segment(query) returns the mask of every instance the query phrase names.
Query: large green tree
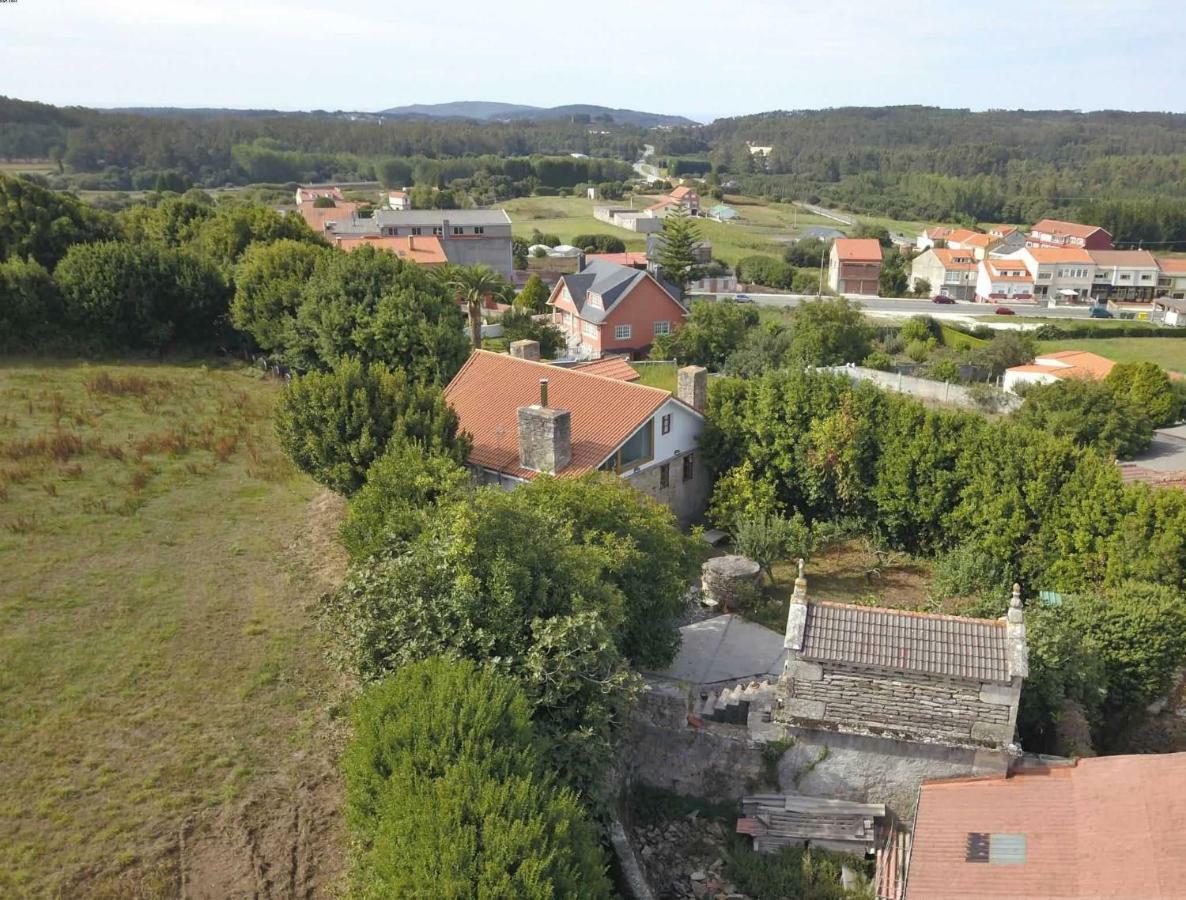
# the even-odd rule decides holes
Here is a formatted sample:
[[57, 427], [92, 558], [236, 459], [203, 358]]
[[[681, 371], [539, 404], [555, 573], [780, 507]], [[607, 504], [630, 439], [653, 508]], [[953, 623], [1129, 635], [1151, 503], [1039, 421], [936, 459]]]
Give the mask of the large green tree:
[[1145, 411], [1156, 428], [1172, 424], [1180, 419], [1184, 412], [1179, 403], [1179, 399], [1173, 390], [1168, 374], [1156, 364], [1148, 362], [1118, 363], [1105, 378], [1105, 382], [1117, 396], [1128, 400]]
[[297, 371], [335, 368], [345, 357], [356, 357], [365, 362], [376, 361], [403, 368], [415, 379], [446, 383], [460, 367], [468, 354], [463, 315], [450, 291], [420, 265], [400, 259], [393, 254], [365, 246], [348, 253], [336, 251], [321, 256], [303, 291], [284, 356]]
[[435, 658], [401, 667], [391, 677], [364, 690], [353, 711], [354, 735], [343, 757], [347, 788], [347, 818], [358, 841], [352, 874], [355, 893], [361, 897], [499, 897], [544, 900], [559, 897], [610, 897], [605, 858], [595, 831], [572, 791], [559, 785], [543, 761], [523, 689], [511, 678], [467, 661]]
[[1082, 446], [1090, 446], [1122, 458], [1128, 458], [1148, 447], [1152, 437], [1152, 424], [1148, 411], [1124, 393], [1118, 393], [1107, 383], [1083, 379], [1062, 379], [1050, 384], [1033, 385], [1027, 390], [1023, 406], [1013, 415], [1017, 421], [1069, 439]]
[[364, 484], [372, 463], [384, 453], [392, 439], [413, 441], [424, 450], [450, 454], [459, 462], [465, 458], [467, 442], [457, 434], [458, 419], [437, 387], [415, 380], [401, 369], [389, 369], [384, 365], [346, 357], [332, 372], [314, 372], [294, 377], [281, 396], [277, 409], [276, 426], [280, 444], [291, 459], [314, 479], [340, 493], [351, 494]]
[[282, 351], [292, 342], [295, 320], [305, 286], [314, 273], [321, 258], [333, 251], [313, 243], [284, 239], [269, 243], [257, 243], [248, 247], [236, 267], [234, 275], [235, 293], [230, 309], [232, 322], [238, 328], [249, 333], [260, 347], [268, 351]]
[[758, 323], [758, 314], [752, 307], [730, 301], [719, 302], [700, 300], [692, 303], [688, 318], [671, 336], [655, 340], [651, 353], [652, 358], [663, 359], [674, 357], [682, 364], [693, 364], [720, 369], [730, 355], [744, 345], [749, 333]]
[[113, 241], [72, 245], [53, 273], [62, 295], [65, 324], [85, 343], [109, 349], [161, 349], [174, 343], [199, 343], [212, 340], [227, 309], [228, 290], [219, 272], [203, 260], [187, 252], [162, 247], [152, 244]]
[[0, 175], [0, 260], [15, 256], [32, 258], [47, 268], [54, 267], [74, 243], [109, 240], [117, 236], [117, 227], [112, 216], [69, 195], [49, 190], [25, 179]]
[[50, 273], [36, 260], [12, 257], [0, 262], [0, 349], [9, 350], [25, 349], [51, 338], [61, 330], [61, 303], [56, 285]]
[[657, 234], [658, 246], [656, 261], [662, 278], [678, 287], [681, 293], [686, 290], [688, 284], [697, 278], [696, 250], [701, 240], [699, 225], [682, 206], [669, 213], [663, 220], [662, 230]]
[[819, 366], [862, 362], [870, 353], [875, 330], [862, 313], [859, 304], [844, 298], [803, 302], [794, 309], [791, 318], [792, 338], [790, 356], [800, 364]]

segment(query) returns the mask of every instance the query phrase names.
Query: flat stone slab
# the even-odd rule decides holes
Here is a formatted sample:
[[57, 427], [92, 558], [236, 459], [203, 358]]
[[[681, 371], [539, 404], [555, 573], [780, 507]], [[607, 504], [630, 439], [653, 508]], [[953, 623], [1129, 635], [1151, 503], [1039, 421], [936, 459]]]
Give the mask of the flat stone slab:
[[702, 540], [711, 546], [715, 547], [724, 542], [729, 536], [727, 532], [719, 529], [709, 529], [702, 532]]
[[658, 676], [701, 685], [742, 680], [747, 678], [764, 679], [776, 678], [781, 674], [786, 654], [783, 635], [735, 614], [724, 614], [687, 625], [680, 629], [682, 644], [675, 660], [667, 669], [650, 673]]

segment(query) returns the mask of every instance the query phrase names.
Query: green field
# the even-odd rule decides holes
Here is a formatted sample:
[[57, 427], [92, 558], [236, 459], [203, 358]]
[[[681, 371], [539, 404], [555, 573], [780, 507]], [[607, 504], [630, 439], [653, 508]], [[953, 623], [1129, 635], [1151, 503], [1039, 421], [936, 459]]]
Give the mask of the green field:
[[1039, 343], [1039, 349], [1044, 352], [1063, 350], [1083, 350], [1092, 352], [1118, 362], [1152, 362], [1166, 369], [1186, 374], [1186, 338], [1156, 338], [1106, 338], [1044, 341]]
[[[744, 256], [763, 254], [780, 257], [788, 243], [812, 226], [835, 227], [846, 232], [851, 229], [832, 220], [810, 213], [796, 205], [771, 203], [755, 198], [727, 194], [724, 202], [738, 210], [742, 218], [728, 223], [720, 223], [707, 219], [697, 219], [702, 236], [712, 244], [714, 257], [732, 266]], [[564, 243], [583, 233], [607, 233], [621, 238], [630, 250], [645, 250], [645, 236], [609, 225], [592, 217], [594, 202], [585, 198], [561, 197], [532, 197], [516, 199], [499, 205], [512, 217], [514, 235], [528, 239], [534, 229], [554, 234]], [[907, 223], [881, 219], [868, 219], [894, 229], [915, 233], [922, 223]], [[638, 208], [644, 208], [657, 200], [658, 196], [638, 195], [633, 204]], [[613, 201], [613, 205], [629, 206], [629, 201]]]
[[[340, 552], [334, 544], [338, 502], [293, 470], [276, 445], [270, 416], [278, 386], [247, 370], [157, 365], [97, 366], [10, 361], [0, 365], [0, 777], [0, 896], [177, 896], [183, 879], [196, 896], [251, 894], [261, 865], [280, 878], [293, 865], [296, 890], [332, 874], [338, 805], [330, 709], [342, 691], [326, 665], [309, 607], [341, 574]], [[296, 824], [307, 835], [284, 837]]]

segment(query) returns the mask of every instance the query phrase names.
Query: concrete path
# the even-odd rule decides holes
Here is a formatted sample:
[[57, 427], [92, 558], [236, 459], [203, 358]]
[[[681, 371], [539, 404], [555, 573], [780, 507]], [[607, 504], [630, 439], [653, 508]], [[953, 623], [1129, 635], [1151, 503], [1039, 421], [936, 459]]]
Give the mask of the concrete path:
[[700, 685], [740, 681], [748, 678], [763, 679], [777, 678], [781, 674], [786, 653], [783, 643], [784, 635], [734, 614], [725, 614], [681, 627], [682, 645], [676, 659], [667, 669], [649, 674]]

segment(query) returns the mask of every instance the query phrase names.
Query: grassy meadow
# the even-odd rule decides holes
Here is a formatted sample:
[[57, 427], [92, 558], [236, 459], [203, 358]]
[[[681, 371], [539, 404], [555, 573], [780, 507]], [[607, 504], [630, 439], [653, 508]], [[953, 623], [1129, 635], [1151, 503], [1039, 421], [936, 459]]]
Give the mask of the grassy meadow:
[[[272, 864], [264, 850], [215, 845], [251, 832], [241, 810], [254, 807], [260, 821], [290, 820], [304, 781], [333, 769], [331, 708], [342, 691], [326, 665], [309, 607], [341, 569], [332, 539], [337, 506], [316, 485], [293, 469], [277, 447], [271, 421], [278, 385], [246, 369], [0, 361], [0, 771], [0, 896], [176, 896], [184, 884], [201, 891], [203, 859], [214, 873]], [[331, 781], [321, 805], [336, 808], [336, 782]]]
[[1149, 338], [1093, 338], [1069, 340], [1054, 340], [1040, 342], [1039, 349], [1044, 352], [1053, 352], [1061, 350], [1082, 350], [1089, 351], [1121, 363], [1134, 362], [1152, 362], [1168, 370], [1186, 374], [1186, 338], [1170, 338], [1153, 337]]

